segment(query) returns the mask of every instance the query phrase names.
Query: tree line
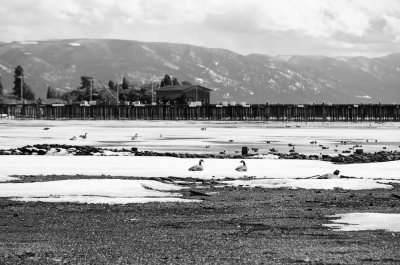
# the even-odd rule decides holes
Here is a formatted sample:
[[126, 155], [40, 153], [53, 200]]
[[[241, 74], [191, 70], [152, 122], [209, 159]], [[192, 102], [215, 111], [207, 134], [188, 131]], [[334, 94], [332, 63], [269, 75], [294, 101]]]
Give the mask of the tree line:
[[[123, 101], [131, 101], [152, 102], [154, 98], [152, 93], [155, 89], [172, 85], [176, 86], [187, 85], [191, 85], [191, 83], [187, 81], [179, 82], [178, 77], [172, 77], [168, 74], [164, 74], [166, 75], [158, 82], [149, 81], [141, 85], [137, 85], [137, 84], [128, 80], [124, 76], [121, 85], [112, 80], [109, 80], [107, 88], [106, 85], [96, 82], [94, 78], [89, 76], [81, 76], [80, 86], [76, 89], [71, 91], [65, 92], [55, 89], [48, 84], [46, 98], [49, 99], [58, 99], [72, 102], [93, 100], [98, 101], [109, 101], [111, 102], [117, 98]], [[0, 100], [5, 97], [9, 97], [18, 100], [24, 99], [30, 101], [36, 101], [41, 102], [40, 98], [36, 99], [35, 93], [33, 91], [25, 78], [23, 66], [19, 65], [14, 69], [14, 86], [11, 93], [6, 95], [4, 91], [4, 87], [1, 81], [1, 75], [0, 78]], [[22, 90], [22, 99], [21, 96], [21, 88]]]

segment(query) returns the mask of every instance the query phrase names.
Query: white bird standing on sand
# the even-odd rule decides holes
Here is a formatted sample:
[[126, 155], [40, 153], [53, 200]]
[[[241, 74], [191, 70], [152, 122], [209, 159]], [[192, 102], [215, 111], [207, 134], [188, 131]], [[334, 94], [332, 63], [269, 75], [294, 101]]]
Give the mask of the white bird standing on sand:
[[244, 164], [242, 165], [237, 167], [235, 170], [239, 172], [245, 172], [247, 171], [247, 167], [245, 161], [242, 160], [239, 162]]
[[199, 161], [199, 164], [197, 165], [195, 165], [189, 168], [188, 170], [191, 171], [203, 171], [203, 165], [202, 167], [201, 163], [204, 162], [201, 158]]

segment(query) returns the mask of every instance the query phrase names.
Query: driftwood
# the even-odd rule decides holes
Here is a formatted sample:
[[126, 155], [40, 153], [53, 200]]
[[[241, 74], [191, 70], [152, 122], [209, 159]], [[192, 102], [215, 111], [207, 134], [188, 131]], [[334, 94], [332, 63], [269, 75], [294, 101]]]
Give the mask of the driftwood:
[[391, 194], [391, 196], [395, 198], [400, 199], [400, 195], [395, 194]]

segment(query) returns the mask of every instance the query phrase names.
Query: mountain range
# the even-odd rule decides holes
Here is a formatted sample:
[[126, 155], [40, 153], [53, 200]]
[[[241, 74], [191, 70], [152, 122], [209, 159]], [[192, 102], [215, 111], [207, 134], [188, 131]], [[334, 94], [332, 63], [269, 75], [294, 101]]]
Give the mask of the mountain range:
[[64, 40], [33, 41], [0, 43], [0, 73], [3, 87], [10, 92], [13, 86], [14, 70], [17, 65], [21, 65], [24, 69], [26, 80], [38, 97], [45, 98], [48, 85], [57, 90], [66, 91], [80, 87], [80, 76], [90, 76], [104, 84], [111, 80], [121, 83], [122, 76], [139, 85], [151, 81], [160, 81], [165, 74], [213, 89], [211, 102], [230, 101], [256, 103], [323, 103], [396, 103], [400, 102], [400, 54], [391, 54], [380, 58], [351, 57], [302, 56], [298, 55], [272, 56], [257, 54], [242, 55], [225, 49], [210, 48], [181, 44], [146, 42], [126, 40], [98, 39], [72, 39]]

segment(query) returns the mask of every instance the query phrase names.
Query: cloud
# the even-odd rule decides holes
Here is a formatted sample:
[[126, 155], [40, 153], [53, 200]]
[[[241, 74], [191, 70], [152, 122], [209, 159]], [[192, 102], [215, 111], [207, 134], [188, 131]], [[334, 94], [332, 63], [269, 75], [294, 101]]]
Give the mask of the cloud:
[[146, 41], [181, 42], [192, 44], [232, 49], [241, 53], [257, 52], [270, 54], [289, 53], [347, 54], [356, 52], [360, 46], [363, 54], [382, 54], [399, 51], [396, 45], [400, 40], [400, 1], [396, 0], [269, 0], [172, 0], [65, 0], [61, 1], [47, 0], [2, 0], [0, 11], [0, 40], [9, 41], [14, 40], [72, 38], [116, 38]]

